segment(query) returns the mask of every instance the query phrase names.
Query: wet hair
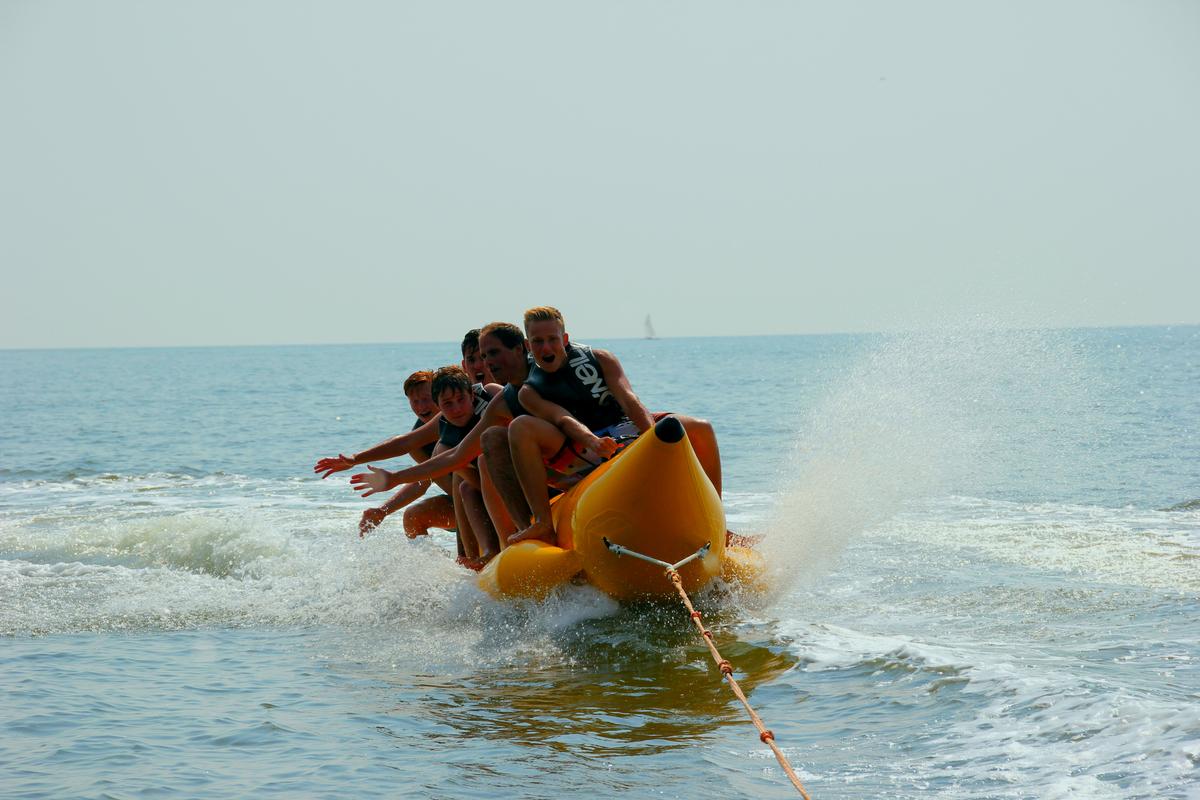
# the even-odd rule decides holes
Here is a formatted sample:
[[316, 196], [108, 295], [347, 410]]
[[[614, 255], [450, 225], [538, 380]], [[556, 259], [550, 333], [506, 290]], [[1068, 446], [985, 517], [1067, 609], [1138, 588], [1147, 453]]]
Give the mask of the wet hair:
[[464, 358], [466, 357], [469, 351], [477, 351], [479, 347], [480, 329], [472, 329], [465, 334], [461, 344], [461, 351]]
[[440, 395], [447, 391], [460, 391], [466, 393], [471, 393], [473, 384], [471, 379], [461, 367], [456, 365], [449, 365], [440, 368], [433, 374], [431, 390], [433, 399], [436, 403]]
[[512, 348], [524, 344], [525, 337], [523, 332], [515, 325], [505, 322], [492, 322], [482, 328], [480, 332], [480, 340], [483, 336], [494, 335], [505, 348]]
[[413, 372], [405, 381], [403, 385], [403, 391], [406, 396], [410, 395], [412, 391], [421, 385], [432, 381], [434, 377], [434, 373], [430, 371], [422, 371]]
[[565, 322], [562, 313], [557, 309], [550, 306], [532, 307], [524, 312], [524, 325], [527, 332], [530, 322], [541, 321], [557, 321], [561, 327], [565, 330]]

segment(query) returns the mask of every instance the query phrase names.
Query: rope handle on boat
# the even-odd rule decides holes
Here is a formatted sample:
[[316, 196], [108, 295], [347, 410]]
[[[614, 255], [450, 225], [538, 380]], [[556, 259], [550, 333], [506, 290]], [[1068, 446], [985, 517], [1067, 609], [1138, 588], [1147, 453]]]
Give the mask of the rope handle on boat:
[[689, 613], [690, 618], [699, 631], [714, 661], [735, 695], [742, 704], [759, 733], [759, 739], [771, 749], [781, 767], [793, 785], [805, 800], [811, 799], [786, 757], [776, 744], [773, 732], [765, 726], [762, 720], [754, 710], [734, 677], [732, 664], [722, 656], [713, 641], [713, 635], [701, 621], [702, 614], [695, 609], [683, 585], [677, 569], [697, 559], [704, 558], [710, 550], [711, 542], [706, 544], [693, 554], [678, 562], [671, 564], [611, 542], [606, 536], [601, 539], [608, 550], [618, 556], [627, 555], [663, 567], [666, 575], [676, 590]]

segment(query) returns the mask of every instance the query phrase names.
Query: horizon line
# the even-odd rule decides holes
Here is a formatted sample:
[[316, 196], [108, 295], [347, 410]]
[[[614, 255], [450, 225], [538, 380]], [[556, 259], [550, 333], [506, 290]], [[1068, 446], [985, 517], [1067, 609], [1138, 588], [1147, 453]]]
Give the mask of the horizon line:
[[[43, 352], [93, 350], [124, 350], [248, 348], [269, 347], [350, 347], [389, 345], [457, 344], [453, 339], [336, 342], [286, 342], [264, 343], [128, 345], [85, 345], [20, 347], [0, 346], [0, 352]], [[682, 339], [761, 338], [784, 338], [836, 336], [880, 336], [904, 334], [938, 329], [926, 327], [914, 327], [885, 330], [834, 331], [797, 333], [655, 336], [652, 340], [642, 336], [595, 336], [596, 340], [627, 341], [657, 341]], [[1175, 323], [1146, 323], [1115, 325], [1018, 326], [994, 329], [999, 330], [1026, 331], [1115, 330], [1154, 328], [1200, 327], [1200, 322], [1179, 322]], [[968, 326], [954, 326], [952, 330], [961, 330]]]

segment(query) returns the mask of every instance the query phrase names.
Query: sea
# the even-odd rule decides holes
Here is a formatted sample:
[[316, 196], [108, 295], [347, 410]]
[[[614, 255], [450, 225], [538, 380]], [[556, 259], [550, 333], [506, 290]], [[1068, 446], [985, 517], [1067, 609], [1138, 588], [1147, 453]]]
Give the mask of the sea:
[[[0, 351], [0, 798], [782, 798], [799, 796], [729, 690], [679, 601], [619, 604], [584, 584], [564, 587], [542, 602], [497, 602], [482, 594], [455, 560], [450, 533], [408, 540], [395, 516], [363, 539], [356, 529], [361, 511], [378, 500], [355, 496], [344, 472], [320, 481], [311, 469], [317, 458], [362, 449], [412, 426], [401, 386], [407, 373], [457, 361], [455, 343]], [[763, 588], [714, 585], [694, 598], [735, 676], [813, 798], [1200, 798], [1200, 326], [1035, 330], [971, 320], [940, 329], [890, 334], [591, 341], [616, 353], [646, 406], [710, 419], [720, 440], [729, 528], [760, 537], [770, 576]]]

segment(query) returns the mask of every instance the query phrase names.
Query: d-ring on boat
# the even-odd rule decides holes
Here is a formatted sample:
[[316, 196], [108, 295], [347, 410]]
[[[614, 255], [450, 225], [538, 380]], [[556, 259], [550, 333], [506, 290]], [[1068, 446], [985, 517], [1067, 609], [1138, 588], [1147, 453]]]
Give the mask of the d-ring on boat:
[[668, 416], [553, 502], [552, 515], [559, 546], [528, 540], [506, 548], [479, 573], [479, 586], [495, 598], [545, 597], [551, 590], [581, 574], [586, 581], [617, 599], [674, 595], [675, 591], [660, 566], [614, 553], [604, 540], [672, 565], [708, 544], [708, 552], [678, 569], [685, 591], [695, 591], [719, 575], [727, 580], [758, 581], [764, 569], [761, 556], [748, 548], [727, 545], [725, 517], [721, 499], [705, 474], [678, 419]]

